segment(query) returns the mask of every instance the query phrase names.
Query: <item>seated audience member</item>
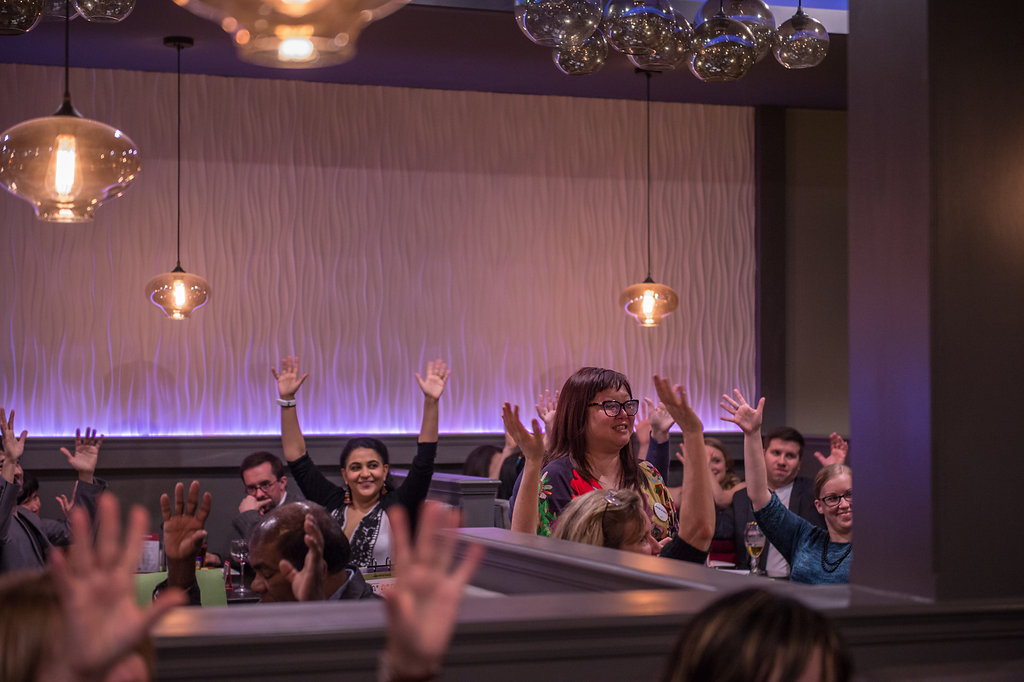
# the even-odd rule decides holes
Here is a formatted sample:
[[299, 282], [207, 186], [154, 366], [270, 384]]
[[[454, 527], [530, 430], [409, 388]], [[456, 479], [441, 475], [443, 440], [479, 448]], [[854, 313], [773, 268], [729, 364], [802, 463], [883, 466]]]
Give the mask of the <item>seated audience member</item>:
[[746, 484], [736, 475], [734, 462], [728, 453], [726, 446], [721, 440], [705, 436], [705, 443], [709, 458], [709, 465], [712, 475], [712, 483], [716, 506], [719, 510], [731, 506], [735, 493], [746, 488]]
[[[305, 500], [278, 506], [265, 516], [249, 536], [249, 562], [255, 573], [251, 588], [261, 596], [261, 602], [337, 599], [359, 599], [372, 596], [372, 591], [357, 568], [348, 565], [350, 555], [349, 544], [334, 519], [320, 506]], [[213, 498], [207, 491], [200, 498], [198, 481], [192, 481], [186, 496], [182, 482], [175, 485], [173, 505], [168, 495], [162, 495], [160, 502], [163, 518], [164, 546], [169, 578], [153, 591], [156, 596], [166, 585], [186, 591], [191, 605], [200, 605], [201, 597], [195, 576], [195, 557], [206, 537], [205, 523], [210, 513]], [[293, 592], [289, 577], [293, 573], [307, 576], [300, 592]]]
[[462, 471], [462, 475], [489, 478], [491, 477], [492, 463], [496, 458], [502, 454], [502, 449], [492, 445], [485, 444], [476, 447], [468, 455], [463, 465]]
[[835, 583], [848, 583], [852, 554], [852, 479], [850, 469], [845, 464], [845, 450], [841, 450], [819, 471], [814, 483], [814, 506], [824, 517], [827, 531], [813, 524], [783, 506], [776, 492], [770, 489], [760, 430], [765, 399], [761, 398], [756, 408], [750, 406], [738, 390], [734, 390], [734, 397], [724, 396], [721, 405], [730, 415], [722, 418], [740, 426], [744, 433], [744, 459], [748, 485], [747, 492], [754, 510], [754, 517], [767, 539], [791, 566], [790, 577], [793, 581], [812, 584]]
[[[638, 493], [640, 499], [635, 506], [643, 511], [649, 521], [640, 528], [631, 522], [628, 514], [621, 515], [626, 525], [613, 531], [603, 526], [600, 535], [618, 544], [620, 538], [642, 537], [637, 547], [646, 547], [651, 554], [657, 549], [665, 556], [703, 563], [711, 541], [714, 525], [714, 508], [707, 458], [703, 448], [702, 426], [680, 385], [673, 387], [665, 380], [655, 376], [654, 380], [661, 400], [671, 419], [679, 422], [684, 434], [692, 445], [685, 456], [689, 475], [684, 478], [682, 501], [677, 532], [660, 538], [654, 530], [654, 519], [661, 516], [655, 508], [652, 515], [650, 499]], [[532, 422], [533, 433], [528, 432], [519, 419], [518, 408], [506, 403], [503, 412], [506, 428], [523, 450], [526, 461], [520, 483], [520, 490], [538, 490], [539, 505], [525, 499], [513, 508], [512, 529], [522, 532], [543, 532], [542, 515], [551, 513], [544, 503], [549, 499], [551, 486], [545, 480], [545, 442], [536, 418]], [[609, 489], [593, 478], [584, 488], [582, 479], [574, 475], [570, 490], [578, 497], [590, 490], [596, 490], [604, 494], [604, 508], [610, 510], [613, 503], [622, 501], [624, 510], [631, 508], [626, 493], [638, 491], [630, 489]], [[598, 495], [593, 497], [573, 511], [585, 519], [593, 516], [589, 512], [600, 504]], [[612, 428], [621, 436], [616, 440], [602, 438], [616, 445], [626, 445], [630, 432]], [[547, 527], [556, 533], [561, 523], [561, 515], [569, 509], [571, 501]], [[596, 439], [605, 420], [598, 416], [598, 424], [592, 428], [588, 421], [585, 432], [593, 431]], [[563, 390], [562, 397], [573, 395], [575, 391], [572, 387]], [[629, 452], [630, 461], [636, 463]]]
[[262, 602], [361, 599], [374, 596], [372, 590], [362, 577], [359, 567], [350, 564], [351, 553], [349, 542], [334, 519], [319, 504], [302, 501], [281, 506], [269, 514], [255, 529], [250, 539], [249, 560], [255, 572], [251, 588], [259, 594]]
[[232, 520], [233, 535], [217, 545], [222, 549], [217, 553], [207, 553], [206, 564], [213, 566], [223, 565], [223, 557], [229, 556], [230, 541], [237, 539], [248, 539], [253, 529], [258, 525], [265, 514], [285, 502], [288, 496], [285, 466], [279, 457], [269, 452], [261, 451], [250, 454], [240, 464], [240, 474], [246, 493], [238, 505], [238, 515]]
[[173, 606], [182, 601], [180, 593], [170, 591], [149, 609], [138, 609], [135, 600], [134, 574], [148, 522], [146, 511], [135, 507], [129, 517], [129, 527], [122, 544], [119, 506], [113, 495], [103, 494], [97, 502], [95, 547], [87, 513], [77, 506], [69, 512], [74, 540], [66, 556], [60, 552], [51, 553], [49, 572], [23, 571], [0, 576], [0, 651], [0, 679], [21, 682], [148, 682], [154, 678], [154, 649], [148, 631]]
[[41, 500], [39, 496], [39, 482], [37, 477], [30, 472], [22, 472], [22, 487], [17, 499], [17, 505], [22, 508], [34, 514], [38, 515], [41, 510]]
[[[0, 442], [3, 450], [0, 468], [0, 573], [23, 569], [43, 569], [51, 546], [66, 546], [70, 541], [70, 528], [66, 519], [61, 521], [42, 519], [29, 508], [17, 506], [24, 474], [20, 463], [28, 431], [23, 431], [19, 438], [14, 432], [14, 411], [8, 417], [0, 407]], [[97, 438], [95, 430], [87, 428], [84, 438], [77, 430], [73, 453], [61, 448], [69, 463], [78, 474], [72, 499], [90, 514], [94, 511], [97, 497], [107, 485], [94, 476], [103, 436]]]
[[[769, 432], [764, 438], [764, 465], [767, 475], [769, 488], [777, 494], [783, 506], [814, 525], [824, 528], [825, 523], [815, 504], [814, 485], [812, 480], [798, 476], [804, 443], [803, 437], [797, 430], [787, 427], [780, 427]], [[720, 539], [732, 539], [737, 556], [745, 556], [744, 531], [747, 523], [755, 520], [748, 489], [742, 489], [734, 493], [732, 504], [717, 516], [715, 538]], [[789, 575], [790, 567], [778, 550], [769, 543], [758, 559], [758, 570], [773, 578], [784, 578]], [[838, 461], [845, 461], [848, 446], [840, 436], [832, 433], [830, 454], [827, 458], [816, 452], [815, 456], [823, 465]]]
[[848, 682], [852, 677], [852, 662], [839, 632], [828, 619], [793, 599], [776, 595], [761, 589], [748, 589], [722, 597], [694, 616], [686, 626], [669, 657], [663, 682], [775, 682], [812, 680], [816, 682]]
[[290, 470], [306, 498], [324, 507], [337, 517], [351, 545], [353, 563], [365, 571], [387, 566], [390, 561], [390, 523], [384, 511], [397, 503], [405, 507], [415, 529], [417, 509], [426, 497], [432, 478], [438, 438], [439, 402], [450, 374], [444, 361], [429, 362], [425, 376], [415, 375], [424, 396], [423, 414], [416, 455], [402, 485], [396, 487], [388, 478], [389, 465], [387, 448], [381, 441], [371, 438], [357, 438], [349, 440], [341, 454], [340, 461], [345, 487], [336, 486], [322, 474], [308, 455], [298, 419], [295, 396], [308, 375], [300, 372], [298, 357], [287, 357], [282, 360], [281, 372], [272, 367], [280, 395], [283, 451]]
[[[87, 514], [80, 508], [72, 509], [70, 522], [75, 539], [67, 557], [57, 552], [50, 557], [50, 573], [24, 572], [0, 576], [0, 647], [0, 679], [22, 682], [148, 682], [155, 677], [151, 629], [169, 609], [185, 600], [179, 590], [168, 590], [151, 606], [142, 610], [135, 603], [134, 572], [148, 525], [147, 513], [140, 506], [132, 509], [123, 541], [117, 498], [106, 493], [98, 500], [95, 545], [92, 540]], [[401, 508], [392, 509], [395, 581], [386, 604], [388, 621], [385, 651], [381, 652], [379, 678], [388, 682], [414, 682], [436, 678], [452, 634], [464, 588], [480, 562], [484, 548], [474, 544], [459, 563], [454, 562], [455, 538], [436, 534], [445, 527], [458, 525], [459, 513], [428, 502], [421, 513], [421, 531], [411, 541], [408, 518]], [[209, 495], [199, 504], [197, 483], [190, 487], [190, 516], [183, 505], [179, 516], [204, 519], [209, 512]], [[297, 573], [290, 576], [295, 583], [303, 579]]]
[[554, 538], [648, 555], [658, 555], [662, 549], [650, 532], [650, 520], [643, 506], [640, 495], [633, 490], [591, 490], [573, 499], [559, 517], [552, 534]]

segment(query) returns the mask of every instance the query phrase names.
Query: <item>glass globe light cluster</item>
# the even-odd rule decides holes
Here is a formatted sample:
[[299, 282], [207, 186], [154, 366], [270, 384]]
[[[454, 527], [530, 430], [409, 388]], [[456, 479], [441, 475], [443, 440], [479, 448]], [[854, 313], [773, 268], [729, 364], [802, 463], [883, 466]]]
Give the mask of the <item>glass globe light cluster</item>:
[[610, 48], [624, 54], [636, 68], [652, 71], [688, 70], [704, 82], [730, 82], [744, 77], [753, 65], [770, 54], [786, 69], [808, 68], [820, 64], [828, 53], [829, 37], [823, 25], [803, 12], [801, 1], [794, 16], [777, 28], [773, 13], [764, 0], [706, 0], [692, 23], [671, 4], [674, 0], [608, 0], [602, 9], [596, 0], [514, 0], [516, 21], [525, 36], [536, 44], [553, 49], [553, 59], [558, 69], [569, 75], [593, 74], [604, 65]]
[[35, 28], [41, 20], [64, 21], [68, 9], [68, 19], [72, 20], [80, 16], [91, 22], [100, 23], [111, 23], [123, 21], [134, 8], [136, 0], [72, 0], [70, 8], [66, 8], [66, 0], [1, 0], [0, 5], [0, 35], [17, 35], [25, 33]]

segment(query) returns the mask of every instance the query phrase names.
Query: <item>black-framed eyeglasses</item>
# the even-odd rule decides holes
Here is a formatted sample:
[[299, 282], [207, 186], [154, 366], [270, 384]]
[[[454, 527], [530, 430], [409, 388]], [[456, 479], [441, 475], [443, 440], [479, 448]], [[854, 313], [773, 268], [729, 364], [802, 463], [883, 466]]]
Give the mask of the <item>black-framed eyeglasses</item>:
[[622, 410], [629, 416], [635, 416], [639, 408], [639, 400], [632, 399], [624, 402], [612, 400], [607, 400], [600, 403], [597, 402], [589, 403], [588, 406], [600, 406], [608, 417], [617, 417]]
[[263, 481], [253, 485], [246, 485], [245, 488], [247, 494], [254, 496], [258, 490], [263, 492], [264, 494], [268, 494], [271, 487], [281, 479], [277, 479], [272, 481]]
[[841, 495], [833, 494], [827, 495], [818, 499], [829, 508], [837, 508], [842, 500], [846, 500], [848, 504], [852, 504], [852, 490], [850, 490]]

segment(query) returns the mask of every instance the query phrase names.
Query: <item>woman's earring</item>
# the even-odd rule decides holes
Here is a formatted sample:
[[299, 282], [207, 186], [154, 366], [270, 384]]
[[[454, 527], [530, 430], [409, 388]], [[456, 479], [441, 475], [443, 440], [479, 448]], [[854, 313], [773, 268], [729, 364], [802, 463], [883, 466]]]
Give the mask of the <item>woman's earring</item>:
[[352, 503], [350, 490], [346, 488], [344, 496], [344, 501], [343, 501], [345, 506], [350, 506]]

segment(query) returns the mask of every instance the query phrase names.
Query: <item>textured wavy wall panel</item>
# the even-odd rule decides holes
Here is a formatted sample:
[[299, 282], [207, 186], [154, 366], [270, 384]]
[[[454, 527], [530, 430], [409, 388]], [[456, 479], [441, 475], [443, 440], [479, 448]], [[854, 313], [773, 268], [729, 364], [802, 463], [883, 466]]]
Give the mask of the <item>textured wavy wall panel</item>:
[[[632, 377], [636, 394], [652, 394], [652, 372], [685, 379], [707, 426], [719, 428], [716, 396], [734, 385], [753, 392], [755, 275], [751, 109], [654, 103], [653, 107], [653, 276], [680, 292], [680, 309], [657, 329], [639, 329], [616, 304], [622, 288], [645, 277], [643, 103], [185, 76], [183, 88], [183, 266], [211, 282], [212, 301], [187, 322], [168, 321], [142, 294], [148, 279], [174, 266], [174, 75], [135, 72], [73, 70], [72, 93], [82, 113], [122, 128], [140, 146], [144, 170], [125, 196], [101, 207], [93, 225], [67, 226], [37, 222], [27, 203], [0, 192], [0, 222], [4, 247], [0, 271], [4, 304], [0, 401], [23, 412], [26, 426], [39, 435], [59, 435], [87, 423], [116, 434], [272, 434], [279, 426], [269, 366], [284, 353], [299, 353], [312, 376], [300, 394], [303, 426], [311, 433], [417, 432], [422, 400], [412, 374], [434, 356], [447, 358], [455, 372], [442, 409], [442, 431], [498, 431], [500, 401], [530, 402], [538, 389], [558, 387], [568, 374], [585, 363], [619, 368]], [[59, 104], [60, 69], [0, 64], [6, 97], [0, 102], [0, 128], [49, 112]]]

